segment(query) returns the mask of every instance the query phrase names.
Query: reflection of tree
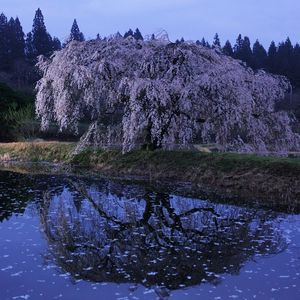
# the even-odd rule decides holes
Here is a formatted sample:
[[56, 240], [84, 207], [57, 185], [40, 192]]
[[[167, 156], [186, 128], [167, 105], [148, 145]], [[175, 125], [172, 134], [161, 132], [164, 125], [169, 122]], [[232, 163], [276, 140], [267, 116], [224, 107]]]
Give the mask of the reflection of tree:
[[83, 183], [72, 183], [60, 193], [49, 193], [45, 195], [43, 205], [40, 210], [42, 224], [49, 244], [51, 256], [62, 269], [74, 277], [99, 282], [104, 281], [141, 283], [146, 286], [162, 286], [172, 290], [206, 281], [216, 284], [220, 283], [220, 274], [226, 273], [237, 274], [246, 261], [256, 255], [275, 254], [284, 249], [285, 243], [276, 227], [276, 222], [270, 212], [258, 211], [222, 205], [217, 205], [198, 200], [186, 199], [159, 193], [152, 193], [145, 191], [141, 198], [141, 190], [130, 191], [130, 189], [111, 184], [100, 189], [96, 186], [87, 186]]

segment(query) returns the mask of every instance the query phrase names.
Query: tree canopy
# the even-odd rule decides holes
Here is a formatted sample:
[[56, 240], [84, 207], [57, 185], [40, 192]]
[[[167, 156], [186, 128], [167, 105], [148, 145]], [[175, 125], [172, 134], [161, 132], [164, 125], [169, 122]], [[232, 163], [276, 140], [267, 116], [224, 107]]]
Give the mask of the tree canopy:
[[83, 33], [81, 32], [77, 23], [76, 19], [74, 19], [71, 29], [70, 35], [68, 41], [69, 42], [74, 40], [77, 41], [81, 42], [85, 40]]
[[238, 61], [222, 54], [219, 49], [213, 50], [193, 44], [181, 43], [177, 44], [159, 40], [146, 41], [131, 39], [121, 39], [116, 37], [105, 40], [96, 40], [80, 43], [74, 41], [61, 51], [55, 53], [51, 59], [41, 58], [38, 65], [44, 76], [37, 85], [37, 112], [45, 129], [51, 121], [56, 121], [62, 130], [66, 128], [76, 131], [78, 122], [83, 119], [90, 119], [91, 125], [83, 141], [97, 145], [111, 145], [120, 141], [125, 152], [143, 144], [170, 149], [177, 145], [184, 146], [196, 140], [202, 143], [216, 143], [228, 150], [246, 151], [285, 151], [300, 148], [300, 136], [292, 131], [292, 121], [286, 113], [274, 111], [274, 103], [283, 98], [290, 89], [290, 83], [283, 77], [268, 74], [263, 71], [255, 72]]

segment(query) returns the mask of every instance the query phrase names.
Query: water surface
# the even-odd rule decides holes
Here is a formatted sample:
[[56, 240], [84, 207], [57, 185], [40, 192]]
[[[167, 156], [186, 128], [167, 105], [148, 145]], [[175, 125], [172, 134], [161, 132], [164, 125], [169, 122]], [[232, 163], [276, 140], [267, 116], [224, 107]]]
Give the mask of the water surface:
[[0, 170], [0, 299], [189, 299], [300, 299], [300, 216], [283, 214], [265, 210], [213, 203], [207, 200], [194, 199], [166, 193], [141, 185], [103, 179], [86, 179], [74, 177], [19, 174]]

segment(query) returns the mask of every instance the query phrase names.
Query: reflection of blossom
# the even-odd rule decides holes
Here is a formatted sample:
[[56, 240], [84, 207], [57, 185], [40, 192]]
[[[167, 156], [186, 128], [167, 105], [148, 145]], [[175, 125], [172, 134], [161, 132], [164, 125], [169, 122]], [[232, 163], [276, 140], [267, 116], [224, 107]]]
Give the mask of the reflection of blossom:
[[255, 255], [274, 254], [284, 249], [285, 243], [269, 212], [249, 210], [232, 206], [218, 205], [198, 200], [145, 192], [142, 199], [140, 189], [136, 200], [128, 187], [125, 193], [117, 195], [118, 184], [104, 187], [87, 186], [82, 182], [72, 184], [60, 193], [47, 194], [40, 212], [45, 234], [49, 244], [51, 256], [63, 269], [74, 277], [99, 282], [105, 281], [138, 283], [150, 287], [163, 287], [157, 289], [157, 293], [167, 294], [165, 289], [173, 290], [207, 281], [217, 285], [221, 281], [220, 275], [224, 273], [237, 274], [242, 266]]

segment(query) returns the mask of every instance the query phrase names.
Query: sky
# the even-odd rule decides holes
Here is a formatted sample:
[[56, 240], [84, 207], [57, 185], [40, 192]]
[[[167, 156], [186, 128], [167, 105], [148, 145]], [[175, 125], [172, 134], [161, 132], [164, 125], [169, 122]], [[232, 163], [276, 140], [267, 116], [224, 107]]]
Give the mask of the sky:
[[293, 43], [300, 42], [300, 0], [148, 0], [42, 0], [0, 0], [0, 8], [7, 17], [14, 17], [18, 16], [26, 33], [31, 30], [33, 17], [36, 9], [40, 7], [44, 15], [47, 28], [51, 35], [59, 37], [62, 41], [67, 38], [74, 18], [76, 18], [80, 28], [87, 38], [94, 38], [98, 32], [102, 37], [118, 32], [124, 33], [130, 28], [134, 29], [138, 27], [144, 35], [157, 32], [162, 29], [167, 31], [171, 40], [183, 37], [187, 40], [196, 40], [205, 37], [210, 43], [217, 31], [223, 45], [228, 38], [233, 44], [239, 33], [249, 36], [253, 43], [257, 38], [267, 47], [272, 40], [279, 42], [285, 40], [288, 35]]

